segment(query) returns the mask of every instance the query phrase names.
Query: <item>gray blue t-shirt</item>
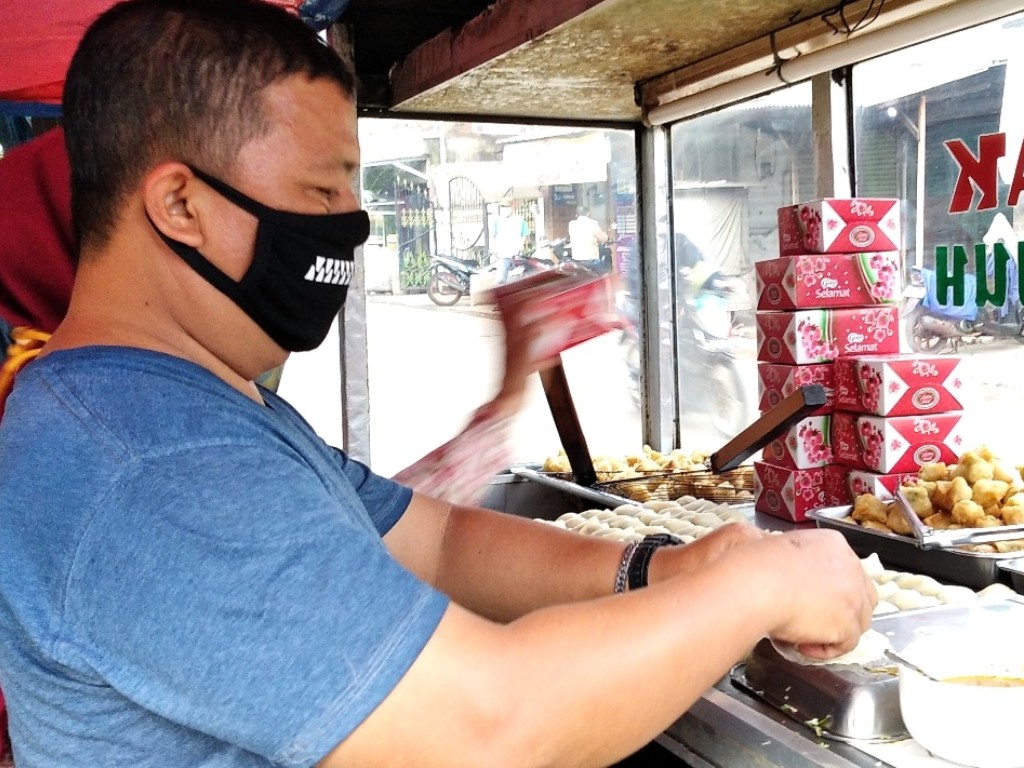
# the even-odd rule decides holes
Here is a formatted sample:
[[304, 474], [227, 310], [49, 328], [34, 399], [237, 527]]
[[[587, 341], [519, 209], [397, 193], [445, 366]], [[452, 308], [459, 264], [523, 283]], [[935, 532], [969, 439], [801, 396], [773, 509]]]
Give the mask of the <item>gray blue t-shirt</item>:
[[53, 353], [29, 365], [19, 374], [0, 432], [0, 685], [7, 697], [18, 768], [94, 768], [98, 766], [240, 768], [313, 765], [362, 722], [394, 688], [430, 638], [449, 602], [391, 558], [380, 540], [409, 506], [411, 493], [326, 445], [286, 403], [268, 392], [261, 407], [196, 365], [162, 354], [116, 347], [94, 347]]

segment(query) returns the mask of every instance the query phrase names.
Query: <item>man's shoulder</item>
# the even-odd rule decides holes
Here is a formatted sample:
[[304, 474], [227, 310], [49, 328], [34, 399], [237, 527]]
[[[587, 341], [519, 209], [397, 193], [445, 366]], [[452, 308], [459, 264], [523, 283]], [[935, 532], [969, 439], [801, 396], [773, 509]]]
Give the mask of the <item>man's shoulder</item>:
[[101, 443], [112, 449], [123, 448], [133, 454], [187, 443], [190, 438], [217, 432], [249, 433], [260, 424], [258, 406], [214, 375], [189, 362], [163, 354], [119, 348], [86, 348], [56, 352], [26, 366], [7, 405], [13, 428], [26, 419], [46, 421], [54, 435]]

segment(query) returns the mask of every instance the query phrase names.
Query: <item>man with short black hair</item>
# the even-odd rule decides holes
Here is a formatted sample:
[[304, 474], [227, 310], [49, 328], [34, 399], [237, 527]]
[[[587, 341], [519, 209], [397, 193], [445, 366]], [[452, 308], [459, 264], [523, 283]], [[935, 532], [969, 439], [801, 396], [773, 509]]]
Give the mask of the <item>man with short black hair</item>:
[[[854, 553], [832, 530], [771, 536], [734, 524], [683, 548], [650, 540], [628, 546], [481, 509], [448, 505], [387, 481], [321, 441], [284, 401], [252, 382], [258, 374], [321, 342], [345, 298], [354, 250], [367, 236], [368, 222], [353, 192], [359, 161], [352, 76], [336, 56], [294, 17], [256, 0], [129, 0], [104, 14], [88, 29], [69, 70], [64, 104], [75, 220], [83, 246], [69, 312], [40, 357], [19, 375], [0, 434], [0, 684], [8, 698], [18, 768], [352, 766], [607, 765], [653, 739], [765, 634], [798, 644], [821, 658], [852, 648], [869, 622], [876, 594]], [[625, 649], [659, 675], [639, 675], [631, 663], [607, 663]]]

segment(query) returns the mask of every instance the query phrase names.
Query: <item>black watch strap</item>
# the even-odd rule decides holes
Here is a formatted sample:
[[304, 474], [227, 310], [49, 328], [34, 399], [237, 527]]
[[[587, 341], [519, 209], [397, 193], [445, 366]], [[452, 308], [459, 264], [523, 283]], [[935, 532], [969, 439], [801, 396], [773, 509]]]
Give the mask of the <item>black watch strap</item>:
[[628, 590], [638, 589], [647, 586], [650, 565], [654, 552], [662, 546], [680, 544], [680, 540], [670, 534], [654, 534], [647, 536], [637, 544], [630, 561], [627, 576]]

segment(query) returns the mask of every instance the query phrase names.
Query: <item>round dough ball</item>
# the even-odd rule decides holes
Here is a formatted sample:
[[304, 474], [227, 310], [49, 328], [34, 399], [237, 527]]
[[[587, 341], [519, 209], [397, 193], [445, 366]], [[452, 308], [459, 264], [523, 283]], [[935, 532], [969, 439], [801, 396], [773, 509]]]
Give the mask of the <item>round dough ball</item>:
[[664, 523], [663, 526], [672, 533], [681, 536], [686, 535], [693, 536], [697, 530], [697, 527], [686, 521], [675, 520], [671, 520]]
[[637, 518], [627, 515], [617, 515], [606, 522], [609, 526], [617, 528], [622, 528], [637, 529], [646, 526], [643, 522]]
[[974, 591], [967, 587], [955, 585], [945, 585], [936, 596], [942, 604], [960, 604], [972, 602], [977, 600], [977, 595]]
[[909, 610], [926, 607], [928, 598], [927, 598], [914, 590], [902, 589], [890, 598], [888, 602], [895, 606], [900, 610]]
[[635, 516], [643, 511], [643, 507], [630, 504], [624, 504], [611, 510], [617, 515], [626, 515]]
[[864, 572], [869, 576], [873, 578], [881, 573], [885, 570], [877, 553], [873, 553], [866, 558], [863, 558], [861, 561]]
[[928, 596], [937, 596], [944, 586], [934, 578], [927, 576], [923, 576], [917, 585], [916, 590], [923, 595]]
[[644, 502], [643, 506], [646, 508], [656, 512], [661, 512], [667, 509], [678, 506], [675, 501], [654, 500]]
[[977, 593], [978, 600], [987, 601], [997, 601], [1016, 596], [1017, 593], [1009, 587], [1000, 583], [995, 583], [986, 587]]
[[883, 584], [876, 584], [876, 591], [879, 601], [886, 601], [901, 591], [899, 587], [895, 582], [890, 581]]
[[694, 517], [692, 522], [696, 525], [714, 529], [721, 526], [723, 523], [722, 519], [716, 514], [708, 512], [703, 512], [698, 514]]
[[917, 574], [912, 574], [908, 573], [900, 576], [896, 579], [896, 582], [899, 587], [904, 590], [912, 590], [916, 592], [921, 591], [917, 588], [924, 582], [927, 577]]
[[730, 509], [719, 516], [725, 522], [730, 522], [745, 523], [749, 522], [749, 516], [738, 510], [734, 510]]
[[903, 574], [897, 571], [896, 570], [888, 570], [883, 570], [877, 574], [872, 575], [873, 580], [877, 583], [886, 583], [896, 579]]

